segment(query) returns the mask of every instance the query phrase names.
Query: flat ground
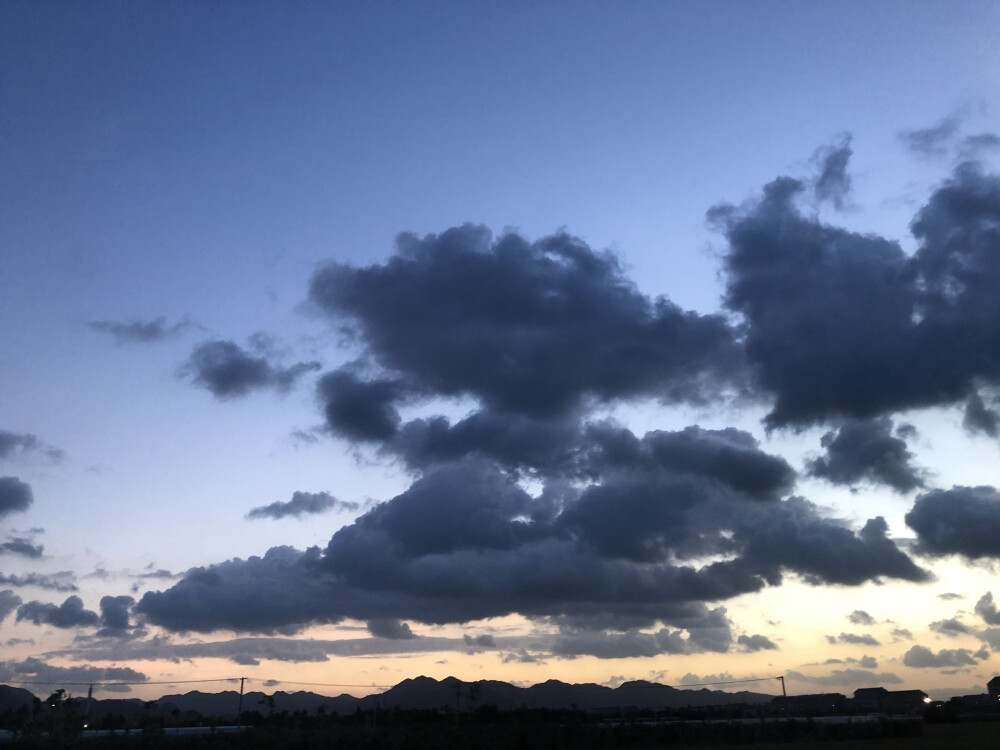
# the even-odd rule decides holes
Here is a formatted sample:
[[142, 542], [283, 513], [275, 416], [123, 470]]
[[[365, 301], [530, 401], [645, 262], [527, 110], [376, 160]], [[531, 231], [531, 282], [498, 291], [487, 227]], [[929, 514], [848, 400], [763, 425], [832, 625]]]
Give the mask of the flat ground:
[[804, 743], [772, 743], [726, 747], [757, 750], [858, 750], [1000, 750], [1000, 722], [971, 722], [951, 724], [926, 724], [922, 736], [897, 738]]

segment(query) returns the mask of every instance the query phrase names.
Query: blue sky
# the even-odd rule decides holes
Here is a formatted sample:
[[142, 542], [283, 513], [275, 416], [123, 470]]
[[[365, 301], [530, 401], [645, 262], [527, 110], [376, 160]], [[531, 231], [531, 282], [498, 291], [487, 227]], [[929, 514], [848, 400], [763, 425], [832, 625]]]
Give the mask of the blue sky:
[[[0, 7], [0, 286], [0, 431], [8, 436], [0, 473], [30, 487], [30, 506], [10, 494], [0, 518], [4, 555], [6, 682], [40, 659], [57, 679], [120, 665], [156, 681], [249, 669], [265, 678], [316, 681], [325, 668], [376, 685], [423, 673], [536, 682], [686, 676], [799, 674], [798, 692], [863, 687], [873, 681], [976, 692], [996, 668], [987, 595], [995, 551], [934, 553], [904, 517], [921, 497], [957, 486], [996, 486], [997, 432], [962, 426], [975, 394], [989, 423], [999, 384], [989, 354], [951, 381], [942, 366], [938, 391], [903, 372], [862, 407], [833, 376], [827, 393], [774, 430], [764, 426], [775, 405], [806, 397], [790, 373], [810, 371], [807, 363], [751, 353], [739, 377], [721, 349], [698, 354], [720, 400], [655, 371], [656, 388], [627, 365], [596, 371], [571, 341], [591, 342], [596, 362], [611, 327], [609, 310], [548, 331], [549, 345], [519, 363], [536, 380], [509, 378], [510, 389], [547, 382], [537, 358], [566, 347], [566, 367], [580, 370], [580, 400], [553, 417], [487, 377], [503, 369], [504, 327], [476, 342], [462, 318], [405, 346], [409, 328], [425, 310], [405, 302], [425, 277], [388, 274], [399, 232], [435, 236], [470, 222], [532, 243], [565, 231], [593, 258], [615, 257], [588, 298], [641, 306], [661, 295], [703, 320], [693, 340], [704, 343], [723, 324], [736, 349], [790, 334], [768, 316], [782, 308], [745, 289], [746, 305], [734, 300], [751, 249], [740, 233], [767, 218], [763, 187], [782, 174], [803, 181], [790, 217], [855, 233], [841, 241], [889, 265], [906, 263], [856, 239], [876, 234], [914, 258], [922, 246], [909, 224], [946, 186], [983, 195], [985, 217], [992, 211], [1000, 69], [995, 41], [1000, 13], [994, 3], [380, 3], [12, 3]], [[325, 662], [203, 655], [179, 667], [169, 649], [149, 659], [149, 643], [189, 647], [195, 630], [221, 654], [235, 638], [260, 637], [260, 622], [168, 621], [145, 592], [185, 592], [187, 569], [262, 556], [271, 548], [320, 546], [332, 566], [331, 534], [344, 539], [409, 501], [411, 489], [443, 482], [444, 470], [498, 472], [539, 503], [563, 491], [561, 532], [600, 549], [580, 519], [613, 480], [555, 477], [537, 464], [503, 465], [495, 454], [422, 464], [365, 419], [498, 418], [534, 418], [536, 435], [612, 420], [635, 435], [699, 426], [724, 442], [758, 440], [754, 461], [784, 460], [796, 478], [774, 486], [782, 504], [804, 495], [825, 525], [841, 518], [855, 534], [874, 516], [884, 517], [895, 548], [929, 574], [919, 583], [872, 570], [853, 583], [784, 562], [782, 583], [697, 601], [703, 625], [675, 613], [603, 627], [567, 620], [578, 599], [550, 609], [514, 604], [447, 616], [407, 604], [385, 610], [304, 607], [307, 598], [349, 596], [311, 585], [299, 593], [304, 614], [265, 633], [280, 650], [289, 638], [360, 639], [356, 653], [381, 653], [380, 662], [333, 655]], [[830, 468], [829, 442], [881, 438], [914, 482], [893, 486], [864, 466], [853, 480]], [[61, 605], [71, 594], [97, 614], [103, 597], [132, 596], [127, 629], [107, 633], [85, 616], [62, 628], [32, 603]], [[522, 269], [494, 267], [508, 314], [546, 263], [536, 245]], [[495, 290], [442, 283], [426, 302], [467, 311]], [[426, 239], [416, 268], [447, 277], [443, 240]], [[243, 390], [209, 372], [205, 357], [235, 353]], [[279, 519], [245, 519], [251, 509], [293, 501], [296, 491], [314, 498]], [[973, 337], [987, 336], [997, 311], [968, 303]], [[850, 336], [819, 345], [854, 374]], [[995, 494], [948, 499], [997, 519]], [[539, 295], [572, 294], [577, 276], [556, 274]], [[24, 576], [60, 574], [72, 591], [33, 586]], [[691, 639], [714, 616], [730, 640]], [[837, 640], [838, 634], [868, 627], [878, 645]], [[461, 636], [490, 634], [497, 648], [470, 651]], [[507, 497], [508, 524], [538, 518]], [[705, 213], [722, 203], [734, 206], [727, 220], [709, 227]], [[764, 635], [775, 648], [751, 650], [740, 636]], [[1000, 252], [986, 228], [979, 263]], [[970, 159], [980, 164], [981, 184], [955, 166]], [[364, 279], [364, 267], [384, 270], [385, 285]], [[675, 487], [648, 501], [673, 508]], [[795, 605], [807, 597], [825, 602], [808, 614]], [[721, 547], [692, 566], [726, 559]], [[935, 283], [929, 259], [914, 272]], [[455, 274], [479, 256], [459, 254]], [[331, 405], [362, 409], [348, 420]], [[504, 268], [523, 286], [502, 286]], [[480, 354], [485, 371], [460, 358]], [[340, 290], [323, 296], [321, 277]], [[420, 358], [437, 345], [441, 359]]]

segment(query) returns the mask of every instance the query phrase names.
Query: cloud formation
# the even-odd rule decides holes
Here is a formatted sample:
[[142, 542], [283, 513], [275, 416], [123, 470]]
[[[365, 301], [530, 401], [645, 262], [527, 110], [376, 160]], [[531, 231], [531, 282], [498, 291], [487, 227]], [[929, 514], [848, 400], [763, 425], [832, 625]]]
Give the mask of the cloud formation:
[[271, 504], [254, 508], [246, 514], [246, 518], [250, 520], [268, 518], [277, 520], [288, 517], [300, 518], [304, 516], [319, 514], [334, 510], [355, 511], [360, 507], [357, 503], [339, 500], [325, 492], [314, 493], [295, 491], [291, 500], [285, 502], [277, 501]]
[[65, 453], [61, 450], [45, 443], [36, 436], [28, 433], [16, 433], [0, 429], [0, 459], [7, 459], [21, 454], [38, 453], [55, 462], [61, 461], [65, 457]]
[[230, 341], [212, 340], [200, 344], [193, 351], [181, 372], [191, 378], [194, 383], [208, 389], [216, 398], [225, 399], [243, 396], [255, 390], [271, 389], [286, 392], [303, 374], [320, 369], [319, 362], [300, 362], [288, 367], [280, 366], [262, 355], [256, 356]]
[[10, 514], [26, 511], [34, 501], [30, 486], [16, 477], [6, 477], [0, 477], [0, 518]]
[[22, 598], [9, 589], [0, 590], [0, 623], [10, 614], [18, 608], [22, 603]]
[[725, 305], [745, 320], [745, 352], [755, 370], [757, 385], [775, 399], [766, 421], [769, 427], [802, 426], [843, 418], [867, 420], [901, 410], [960, 403], [986, 385], [1000, 384], [1000, 352], [994, 344], [1000, 334], [1000, 302], [994, 292], [1000, 277], [1000, 263], [995, 252], [995, 224], [1000, 213], [1000, 178], [983, 173], [973, 162], [960, 165], [919, 211], [910, 227], [919, 246], [914, 256], [907, 255], [898, 243], [870, 234], [858, 234], [825, 224], [802, 213], [796, 202], [806, 188], [804, 181], [782, 176], [765, 187], [761, 198], [742, 207], [718, 206], [708, 214], [727, 240]]
[[174, 338], [183, 331], [193, 326], [190, 320], [185, 319], [169, 325], [164, 317], [159, 317], [152, 320], [146, 321], [134, 320], [126, 323], [106, 320], [92, 321], [86, 324], [90, 329], [111, 335], [118, 344], [147, 343], [157, 342]]
[[923, 646], [915, 645], [906, 652], [903, 657], [903, 665], [914, 668], [951, 668], [976, 665], [978, 655], [966, 649], [943, 649], [936, 653]]
[[12, 537], [0, 545], [0, 554], [12, 554], [35, 559], [40, 558], [43, 554], [44, 549], [43, 545], [37, 545], [33, 543], [31, 539], [22, 537]]
[[86, 626], [96, 626], [100, 620], [98, 613], [85, 609], [82, 599], [76, 595], [71, 595], [60, 605], [36, 601], [30, 601], [23, 604], [18, 608], [16, 621], [29, 621], [37, 625], [48, 625], [65, 629]]
[[[665, 298], [650, 299], [638, 292], [613, 255], [594, 251], [579, 239], [561, 233], [533, 243], [513, 233], [495, 239], [485, 227], [465, 225], [434, 236], [399, 235], [395, 254], [387, 263], [361, 268], [332, 263], [313, 275], [309, 297], [320, 310], [356, 326], [369, 358], [391, 377], [371, 381], [379, 386], [362, 393], [371, 407], [358, 420], [363, 424], [374, 415], [379, 439], [386, 439], [393, 428], [390, 407], [404, 399], [426, 395], [475, 397], [492, 411], [542, 417], [564, 414], [588, 402], [650, 396], [666, 402], [709, 400], [721, 388], [732, 385], [741, 357], [723, 317], [685, 312]], [[358, 384], [346, 378], [335, 383], [333, 403], [341, 390]]]
[[[433, 470], [396, 498], [377, 506], [335, 533], [324, 550], [271, 549], [264, 557], [232, 561], [189, 571], [171, 590], [144, 594], [137, 609], [151, 621], [173, 630], [278, 630], [318, 622], [389, 617], [427, 623], [459, 623], [518, 612], [529, 617], [571, 616], [583, 620], [605, 615], [634, 627], [661, 624], [694, 628], [690, 607], [779, 584], [784, 573], [797, 574], [809, 582], [854, 584], [887, 576], [920, 581], [926, 575], [887, 538], [884, 520], [872, 519], [859, 533], [824, 517], [804, 499], [778, 500], [774, 496], [790, 469], [738, 476], [714, 461], [723, 441], [732, 452], [746, 451], [746, 464], [771, 466], [768, 457], [748, 443], [745, 434], [698, 432], [650, 436], [646, 444], [663, 452], [639, 450], [635, 460], [603, 454], [591, 465], [608, 467], [596, 484], [532, 496], [493, 464], [481, 462], [452, 463]], [[683, 467], [674, 464], [678, 444], [691, 455]], [[643, 442], [632, 435], [632, 446], [642, 448]]]
[[825, 479], [832, 483], [852, 486], [860, 483], [883, 484], [900, 493], [905, 493], [924, 485], [923, 473], [910, 464], [914, 455], [907, 449], [906, 442], [901, 437], [892, 435], [892, 419], [884, 417], [870, 420], [849, 420], [836, 431], [827, 432], [820, 441], [827, 454], [808, 463], [809, 473], [813, 476]]
[[975, 613], [981, 617], [986, 624], [993, 625], [1000, 625], [1000, 615], [991, 592], [987, 592], [978, 600], [975, 606]]
[[949, 490], [934, 490], [918, 496], [912, 508], [905, 516], [905, 521], [917, 534], [920, 547], [924, 553], [932, 555], [958, 554], [972, 559], [1000, 557], [1000, 494], [992, 486], [968, 487], [955, 486]]

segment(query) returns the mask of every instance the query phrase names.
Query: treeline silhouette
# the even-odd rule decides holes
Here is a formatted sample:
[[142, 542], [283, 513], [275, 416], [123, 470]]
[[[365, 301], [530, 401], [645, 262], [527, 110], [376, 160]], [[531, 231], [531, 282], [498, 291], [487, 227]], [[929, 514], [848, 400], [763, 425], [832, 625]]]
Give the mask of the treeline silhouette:
[[[490, 704], [459, 712], [446, 705], [436, 709], [360, 709], [349, 715], [278, 711], [265, 704], [241, 714], [239, 732], [224, 731], [220, 717], [202, 716], [191, 712], [155, 713], [152, 700], [141, 714], [128, 718], [122, 715], [86, 716], [82, 701], [57, 692], [46, 701], [0, 714], [0, 726], [16, 735], [2, 746], [6, 748], [120, 748], [215, 748], [320, 750], [364, 748], [368, 750], [567, 750], [720, 746], [776, 742], [801, 744], [831, 740], [912, 736], [924, 730], [920, 719], [833, 724], [804, 719], [779, 721], [748, 717], [748, 707], [720, 706], [665, 710], [626, 711], [616, 716], [602, 716], [574, 709], [522, 708], [504, 711]], [[182, 734], [185, 727], [208, 727], [208, 733], [189, 737]], [[115, 730], [115, 734], [93, 737], [86, 734], [91, 730]]]

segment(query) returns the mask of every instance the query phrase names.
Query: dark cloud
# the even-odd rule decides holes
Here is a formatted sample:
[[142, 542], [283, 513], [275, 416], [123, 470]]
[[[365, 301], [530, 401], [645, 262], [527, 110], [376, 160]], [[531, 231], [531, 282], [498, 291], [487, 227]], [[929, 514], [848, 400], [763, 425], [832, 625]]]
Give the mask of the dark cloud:
[[[395, 254], [386, 264], [361, 268], [332, 264], [318, 271], [311, 281], [310, 299], [329, 315], [354, 321], [370, 358], [394, 378], [398, 390], [410, 394], [476, 397], [491, 410], [543, 417], [566, 413], [590, 399], [601, 401], [650, 396], [667, 401], [706, 401], [717, 396], [722, 386], [734, 384], [741, 357], [723, 317], [684, 312], [663, 297], [653, 300], [639, 293], [612, 255], [595, 252], [579, 239], [560, 234], [532, 243], [512, 233], [495, 240], [486, 228], [467, 225], [432, 236], [400, 235]], [[390, 414], [388, 393], [373, 393], [376, 416]], [[384, 431], [389, 425], [384, 418], [378, 424]]]
[[243, 396], [255, 390], [267, 389], [286, 390], [300, 377], [308, 372], [320, 369], [319, 362], [301, 362], [286, 368], [273, 363], [265, 356], [255, 356], [229, 341], [213, 340], [204, 343], [195, 348], [181, 372], [220, 399]]
[[892, 673], [876, 673], [863, 669], [845, 669], [841, 670], [834, 670], [826, 675], [810, 676], [793, 670], [786, 673], [787, 679], [819, 685], [842, 687], [899, 684], [903, 681], [896, 675]]
[[855, 610], [847, 617], [852, 624], [869, 626], [876, 624], [875, 620], [868, 612], [861, 610]]
[[75, 581], [75, 574], [70, 571], [61, 571], [53, 574], [46, 574], [30, 573], [22, 575], [11, 574], [13, 575], [0, 574], [0, 585], [23, 587], [29, 586], [62, 592], [78, 591]]
[[987, 592], [978, 600], [975, 606], [975, 613], [981, 617], [986, 624], [993, 625], [1000, 625], [1000, 611], [998, 611], [991, 592]]
[[945, 155], [954, 143], [959, 129], [960, 122], [958, 118], [952, 116], [943, 119], [932, 127], [907, 131], [900, 134], [900, 138], [910, 151], [924, 157], [937, 157]]
[[[556, 504], [543, 492], [533, 497], [495, 466], [480, 462], [445, 465], [425, 475], [399, 496], [375, 507], [333, 535], [324, 552], [274, 548], [262, 558], [236, 560], [190, 571], [171, 590], [144, 594], [137, 611], [168, 629], [207, 631], [222, 629], [270, 631], [344, 619], [390, 618], [435, 624], [464, 622], [515, 613], [531, 617], [562, 617], [591, 622], [590, 629], [651, 627], [657, 622], [682, 631], [701, 648], [709, 648], [706, 634], [725, 632], [724, 643], [733, 641], [726, 622], [705, 625], [708, 609], [695, 616], [691, 607], [780, 584], [783, 572], [798, 574], [810, 582], [858, 583], [886, 576], [920, 581], [924, 575], [885, 535], [884, 521], [872, 520], [858, 533], [824, 517], [806, 500], [763, 499], [784, 482], [785, 472], [766, 482], [733, 476], [710, 461], [692, 459], [682, 472], [650, 450], [650, 462], [619, 464], [604, 458], [594, 463], [608, 468], [599, 484], [564, 489]], [[713, 443], [719, 435], [690, 433], [680, 442], [695, 438]], [[723, 557], [706, 563], [705, 555]]]
[[82, 600], [79, 596], [71, 595], [60, 605], [36, 601], [29, 601], [18, 607], [16, 621], [29, 621], [37, 625], [49, 625], [59, 628], [71, 628], [85, 626], [96, 626], [100, 621], [98, 614], [85, 608]]
[[842, 633], [837, 636], [827, 636], [828, 642], [832, 644], [838, 643], [842, 643], [854, 645], [863, 645], [876, 646], [880, 645], [879, 641], [869, 634], [862, 634]]
[[319, 514], [334, 510], [355, 511], [360, 507], [357, 503], [339, 500], [326, 492], [311, 493], [299, 491], [295, 491], [290, 501], [285, 502], [277, 501], [268, 505], [256, 507], [247, 513], [246, 518], [251, 520], [264, 518], [279, 519], [290, 517], [300, 518], [304, 516]]
[[917, 533], [919, 545], [922, 552], [932, 555], [959, 554], [972, 559], [1000, 557], [1000, 494], [992, 487], [966, 487], [956, 486], [949, 490], [935, 490], [918, 496], [913, 507], [905, 516], [906, 523]]
[[844, 136], [838, 145], [819, 148], [814, 156], [814, 160], [819, 166], [819, 173], [814, 184], [814, 192], [818, 201], [829, 201], [838, 209], [842, 209], [845, 204], [845, 200], [851, 189], [851, 178], [847, 171], [848, 162], [853, 152], [850, 146], [851, 136]]
[[22, 453], [40, 453], [51, 461], [58, 462], [65, 458], [64, 451], [46, 444], [35, 435], [27, 433], [16, 433], [0, 429], [0, 459], [5, 459]]
[[1000, 437], [1000, 414], [994, 409], [987, 407], [979, 392], [972, 392], [966, 403], [963, 422], [965, 429], [971, 433], [982, 433], [992, 437]]
[[765, 636], [758, 634], [753, 635], [740, 635], [736, 641], [742, 649], [749, 652], [755, 652], [763, 650], [775, 650], [779, 647]]
[[417, 637], [412, 631], [408, 624], [392, 618], [375, 618], [367, 621], [367, 629], [370, 634], [375, 637], [396, 640], [409, 640]]
[[950, 668], [966, 666], [976, 666], [978, 656], [967, 649], [943, 649], [936, 653], [923, 646], [915, 645], [903, 655], [903, 664], [913, 668]]
[[919, 248], [911, 257], [897, 243], [869, 234], [855, 234], [803, 215], [795, 204], [806, 183], [784, 176], [767, 185], [760, 200], [741, 208], [719, 207], [709, 213], [730, 244], [725, 259], [727, 307], [744, 318], [746, 354], [756, 371], [756, 384], [776, 399], [766, 422], [771, 427], [808, 425], [836, 418], [868, 419], [901, 410], [962, 402], [982, 383], [994, 386], [1000, 381], [1000, 297], [994, 293], [1000, 278], [1000, 258], [995, 251], [995, 228], [1000, 212], [1000, 179], [966, 162], [936, 190], [910, 226]]
[[407, 388], [399, 381], [381, 379], [363, 380], [348, 368], [325, 374], [319, 381], [318, 392], [323, 405], [327, 424], [334, 433], [355, 441], [387, 441], [395, 435], [400, 422], [400, 417], [394, 405], [404, 398]]
[[861, 483], [884, 484], [901, 493], [908, 492], [924, 485], [922, 472], [911, 464], [914, 455], [908, 450], [905, 440], [892, 435], [893, 422], [887, 417], [869, 420], [849, 420], [836, 431], [827, 432], [821, 439], [821, 444], [826, 450], [826, 455], [808, 462], [809, 473], [835, 484], [854, 485]]
[[33, 501], [33, 496], [30, 486], [16, 477], [0, 477], [0, 518], [13, 513], [26, 511]]
[[6, 542], [0, 544], [0, 554], [12, 554], [30, 558], [38, 558], [42, 557], [44, 549], [43, 545], [37, 545], [33, 543], [31, 539], [20, 537], [12, 537]]
[[465, 644], [470, 647], [478, 649], [497, 649], [497, 644], [495, 638], [489, 634], [481, 634], [477, 636], [471, 636], [466, 633], [463, 637]]
[[135, 600], [130, 596], [104, 596], [100, 601], [100, 619], [102, 628], [108, 631], [123, 631], [129, 629], [129, 611]]
[[899, 639], [912, 640], [913, 638], [911, 631], [907, 629], [903, 628], [894, 628], [891, 632], [895, 639]]
[[10, 589], [0, 590], [0, 623], [10, 614], [22, 604], [22, 599]]
[[193, 326], [189, 320], [185, 319], [171, 325], [167, 324], [165, 317], [160, 317], [149, 321], [132, 321], [127, 323], [103, 320], [90, 322], [86, 325], [93, 330], [112, 335], [118, 344], [142, 343], [157, 342], [173, 338], [183, 331]]
[[932, 631], [950, 637], [954, 637], [961, 635], [969, 634], [971, 631], [966, 625], [956, 618], [951, 618], [930, 623], [928, 627]]
[[129, 692], [128, 685], [115, 685], [106, 683], [145, 683], [149, 678], [144, 674], [127, 667], [96, 667], [89, 665], [69, 667], [54, 666], [33, 657], [20, 661], [0, 661], [0, 681], [21, 683], [32, 682], [54, 685], [63, 684], [83, 684], [104, 683], [101, 688], [108, 691]]

